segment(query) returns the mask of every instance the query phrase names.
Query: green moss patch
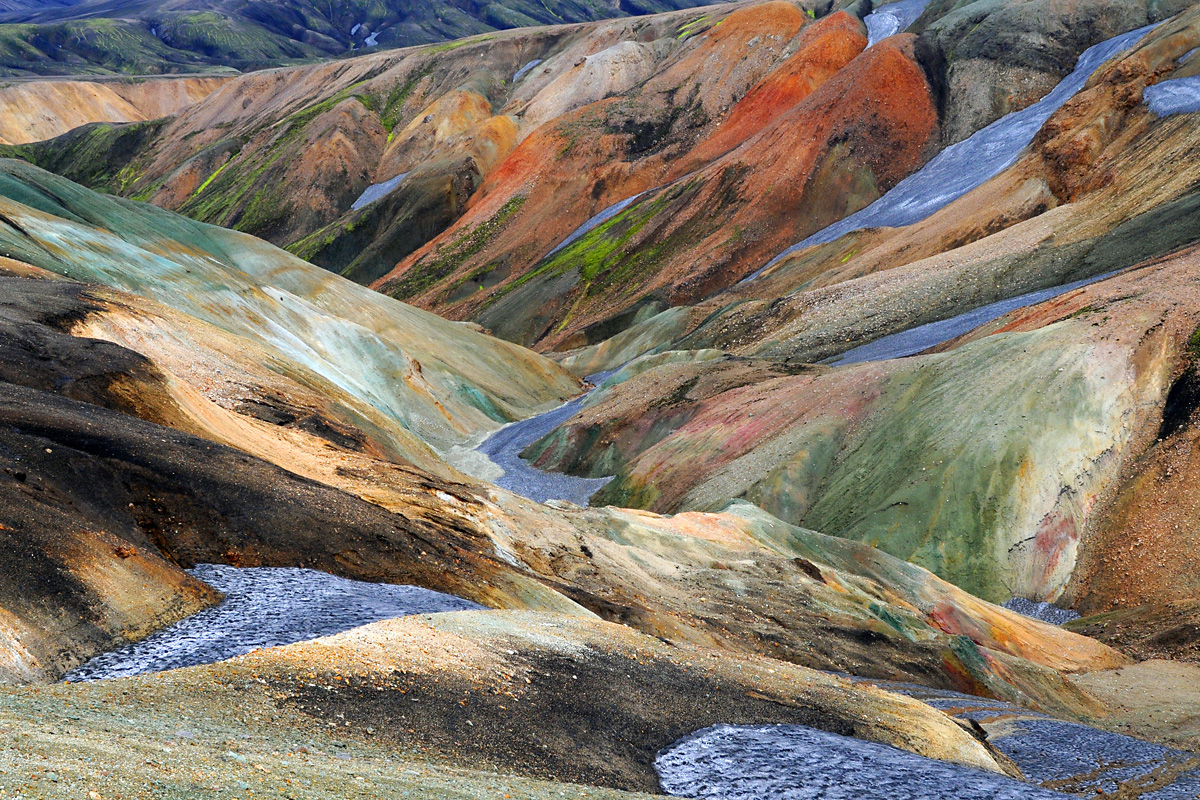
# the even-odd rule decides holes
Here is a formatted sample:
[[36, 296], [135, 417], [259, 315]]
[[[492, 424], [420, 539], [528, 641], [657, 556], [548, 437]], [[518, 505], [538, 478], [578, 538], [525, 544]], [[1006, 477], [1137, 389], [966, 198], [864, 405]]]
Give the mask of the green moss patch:
[[147, 122], [123, 124], [96, 123], [78, 128], [52, 140], [16, 146], [0, 146], [0, 158], [14, 158], [22, 160], [98, 191], [124, 195], [139, 181], [148, 165], [150, 148], [167, 121], [163, 119]]
[[527, 200], [526, 196], [520, 195], [510, 199], [490, 218], [471, 230], [460, 235], [451, 243], [439, 249], [433, 256], [415, 265], [399, 279], [387, 285], [384, 291], [391, 296], [400, 299], [412, 297], [422, 293], [456, 271], [469, 259], [483, 250], [490, 241], [507, 227], [513, 216], [519, 212]]

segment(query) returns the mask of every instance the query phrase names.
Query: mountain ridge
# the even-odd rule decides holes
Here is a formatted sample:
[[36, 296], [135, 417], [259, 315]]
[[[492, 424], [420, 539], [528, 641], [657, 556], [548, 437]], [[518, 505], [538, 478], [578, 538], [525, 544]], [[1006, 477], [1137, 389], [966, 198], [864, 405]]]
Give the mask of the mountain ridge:
[[346, 55], [358, 51], [424, 45], [524, 26], [586, 22], [607, 18], [651, 14], [705, 4], [705, 0], [548, 0], [507, 0], [485, 3], [461, 0], [415, 3], [410, 0], [348, 0], [335, 6], [308, 0], [170, 0], [158, 3], [135, 0], [87, 0], [48, 7], [16, 8], [0, 15], [0, 76], [127, 73], [141, 75], [171, 72], [243, 71]]

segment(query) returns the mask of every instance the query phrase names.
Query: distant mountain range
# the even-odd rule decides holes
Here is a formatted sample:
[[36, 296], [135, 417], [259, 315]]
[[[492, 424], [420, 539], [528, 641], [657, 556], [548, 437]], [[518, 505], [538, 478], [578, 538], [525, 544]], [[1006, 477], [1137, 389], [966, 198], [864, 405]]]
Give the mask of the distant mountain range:
[[339, 0], [333, 3], [310, 0], [91, 0], [0, 0], [0, 77], [78, 74], [148, 74], [214, 71], [224, 69], [249, 70], [364, 51], [424, 44], [515, 27], [592, 21], [606, 18], [646, 14], [704, 5], [704, 0], [381, 0]]

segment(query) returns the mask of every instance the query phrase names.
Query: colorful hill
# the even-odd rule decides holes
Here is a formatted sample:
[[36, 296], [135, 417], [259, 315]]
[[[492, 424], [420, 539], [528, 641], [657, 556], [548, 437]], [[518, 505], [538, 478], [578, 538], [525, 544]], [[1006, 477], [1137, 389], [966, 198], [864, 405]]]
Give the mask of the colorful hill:
[[[906, 0], [888, 5], [767, 0], [521, 30], [213, 79], [33, 82], [0, 89], [13, 111], [0, 164], [0, 542], [0, 727], [18, 737], [0, 752], [0, 786], [115, 797], [153, 780], [165, 796], [293, 793], [302, 796], [610, 796], [698, 787], [714, 796], [786, 784], [861, 796], [1189, 796], [1200, 782], [1194, 447], [1200, 424], [1200, 134], [1200, 6], [1176, 0]], [[45, 11], [90, 21], [100, 5]], [[107, 752], [106, 775], [86, 765]]]

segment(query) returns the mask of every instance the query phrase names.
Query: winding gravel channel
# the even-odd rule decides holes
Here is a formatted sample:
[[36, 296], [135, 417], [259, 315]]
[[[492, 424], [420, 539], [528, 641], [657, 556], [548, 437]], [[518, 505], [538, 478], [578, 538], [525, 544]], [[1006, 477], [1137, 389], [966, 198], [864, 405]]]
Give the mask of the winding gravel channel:
[[541, 415], [507, 425], [494, 433], [475, 449], [504, 471], [503, 475], [491, 481], [498, 486], [537, 502], [552, 500], [568, 501], [580, 506], [587, 506], [590, 496], [611, 481], [612, 477], [598, 478], [575, 477], [562, 473], [541, 471], [520, 457], [520, 453], [531, 444], [549, 433], [575, 415], [590, 395], [599, 388], [607, 378], [617, 371], [614, 370], [590, 376], [586, 379], [596, 387], [592, 391]]
[[1117, 274], [1119, 270], [1006, 299], [968, 311], [951, 318], [922, 325], [880, 338], [847, 351], [823, 362], [837, 366], [907, 357], [944, 343], [1015, 310], [1037, 304], [1082, 287], [1104, 280]]
[[968, 800], [1029, 798], [1033, 800], [1106, 794], [1145, 800], [1182, 800], [1200, 795], [1200, 756], [1056, 719], [998, 701], [911, 685], [871, 682], [885, 689], [911, 696], [958, 718], [990, 726], [989, 741], [1018, 765], [1030, 783], [922, 757], [895, 748], [798, 726], [714, 726], [681, 740], [660, 754], [655, 764], [664, 790], [670, 794], [708, 800], [835, 800]]
[[902, 800], [908, 798], [927, 800], [1050, 800], [1064, 797], [1006, 777], [932, 760], [895, 748], [800, 726], [720, 726], [710, 727], [662, 752], [655, 763], [663, 789], [669, 794], [707, 800], [807, 800], [811, 798], [857, 800]]
[[260, 649], [285, 645], [327, 636], [386, 619], [411, 615], [484, 608], [476, 603], [420, 587], [360, 582], [313, 570], [293, 568], [239, 568], [204, 563], [189, 572], [223, 593], [226, 598], [217, 606], [195, 614], [136, 643], [98, 656], [64, 677], [67, 682], [102, 680], [219, 662]]

